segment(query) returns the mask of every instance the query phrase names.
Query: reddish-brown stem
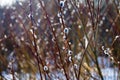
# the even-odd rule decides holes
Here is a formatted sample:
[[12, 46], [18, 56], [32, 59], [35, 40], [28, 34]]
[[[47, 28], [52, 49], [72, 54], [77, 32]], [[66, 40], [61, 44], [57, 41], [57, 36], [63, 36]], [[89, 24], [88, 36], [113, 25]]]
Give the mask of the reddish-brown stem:
[[39, 2], [41, 6], [45, 13], [46, 19], [47, 17], [48, 24], [50, 24], [50, 28], [52, 32], [55, 39], [55, 42], [57, 49], [58, 50], [61, 63], [65, 74], [67, 80], [69, 80], [69, 79], [66, 72], [65, 67], [62, 63], [63, 62], [60, 49], [58, 44], [56, 34], [55, 36], [55, 31], [53, 31], [51, 23], [46, 10], [41, 1], [42, 0], [39, 0]]
[[[89, 41], [86, 48], [85, 49], [81, 58], [81, 60], [79, 66], [79, 70], [77, 79], [80, 79], [81, 71], [82, 62], [83, 62], [85, 54], [87, 50], [90, 43], [90, 41]], [[89, 38], [91, 39], [93, 36], [93, 35]]]

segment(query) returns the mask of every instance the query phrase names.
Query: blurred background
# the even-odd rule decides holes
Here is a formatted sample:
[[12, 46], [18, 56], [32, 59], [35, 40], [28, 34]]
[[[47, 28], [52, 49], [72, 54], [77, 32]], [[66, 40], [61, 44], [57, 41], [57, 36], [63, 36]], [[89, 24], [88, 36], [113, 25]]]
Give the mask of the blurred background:
[[120, 78], [120, 71], [119, 73], [120, 65], [120, 0], [0, 0], [0, 80], [119, 80]]

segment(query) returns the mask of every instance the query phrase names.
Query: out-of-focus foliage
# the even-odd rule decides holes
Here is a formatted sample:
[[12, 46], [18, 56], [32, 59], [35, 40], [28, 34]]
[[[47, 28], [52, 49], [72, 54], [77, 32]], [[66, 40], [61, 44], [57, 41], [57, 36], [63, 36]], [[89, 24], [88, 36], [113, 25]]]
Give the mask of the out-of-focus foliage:
[[[38, 78], [44, 80], [85, 80], [99, 79], [103, 80], [104, 76], [101, 71], [105, 68], [105, 64], [99, 64], [99, 56], [106, 57], [109, 59], [110, 66], [116, 67], [113, 64], [114, 62], [119, 69], [120, 48], [119, 50], [120, 44], [120, 20], [119, 22], [120, 16], [120, 4], [119, 0], [62, 0], [28, 0], [24, 2], [17, 2], [10, 7], [5, 7], [0, 9], [0, 78], [6, 77], [2, 74], [11, 74], [12, 79], [16, 80], [17, 78], [24, 80], [28, 78], [24, 74], [29, 74], [28, 79], [33, 79]], [[23, 75], [25, 76], [23, 79]]]

